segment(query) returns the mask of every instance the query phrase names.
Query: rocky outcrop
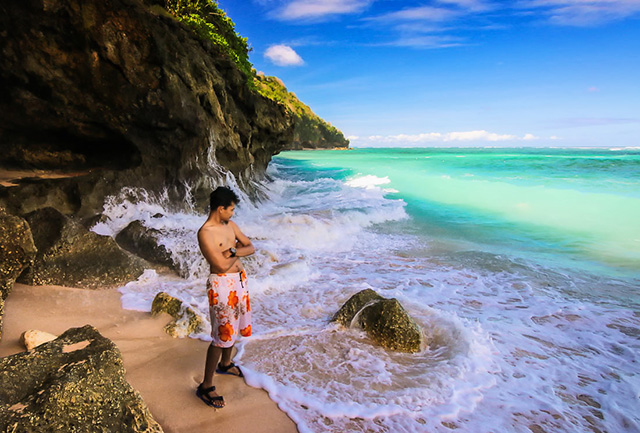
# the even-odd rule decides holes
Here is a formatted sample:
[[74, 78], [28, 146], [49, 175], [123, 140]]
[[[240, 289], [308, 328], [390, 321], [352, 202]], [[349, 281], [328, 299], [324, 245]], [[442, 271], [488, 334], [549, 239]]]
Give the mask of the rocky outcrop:
[[136, 279], [144, 270], [144, 261], [119, 248], [113, 238], [96, 234], [52, 208], [44, 208], [26, 215], [25, 218], [32, 229], [33, 239], [38, 250], [33, 264], [20, 276], [19, 281], [26, 284], [35, 285], [52, 284], [83, 288], [101, 288], [119, 286]]
[[27, 267], [31, 265], [36, 255], [36, 250], [30, 229], [26, 221], [22, 218], [8, 214], [0, 209], [0, 339], [2, 336], [2, 320], [4, 312], [4, 302], [13, 287], [14, 282]]
[[422, 340], [422, 330], [395, 298], [389, 299], [383, 298], [370, 288], [353, 295], [334, 316], [332, 320], [349, 327], [353, 324], [360, 326], [372, 339], [385, 348], [405, 352], [416, 352], [421, 350]]
[[125, 228], [119, 232], [115, 239], [119, 246], [136, 255], [150, 262], [171, 268], [178, 271], [178, 267], [171, 258], [170, 252], [158, 242], [161, 237], [160, 231], [145, 227], [141, 221], [136, 220], [132, 222]]
[[164, 327], [165, 332], [174, 337], [184, 337], [194, 333], [202, 332], [204, 322], [202, 318], [193, 311], [193, 309], [185, 305], [178, 299], [169, 295], [164, 292], [160, 292], [155, 297], [152, 303], [151, 313], [154, 317], [162, 313], [166, 313], [175, 318]]
[[28, 330], [21, 335], [20, 340], [24, 347], [29, 351], [42, 344], [55, 340], [58, 336], [43, 331], [35, 330]]
[[126, 381], [121, 354], [113, 342], [105, 338], [92, 326], [68, 330], [57, 339], [34, 348], [32, 352], [24, 352], [0, 359], [0, 431], [31, 432], [162, 432], [161, 428], [152, 416], [139, 394]]
[[3, 2], [0, 6], [0, 52], [3, 59], [0, 66], [0, 166], [11, 169], [24, 168], [53, 170], [64, 178], [42, 180], [22, 179], [17, 186], [0, 188], [0, 203], [17, 215], [47, 206], [84, 218], [101, 211], [105, 196], [117, 193], [124, 186], [139, 187], [158, 192], [165, 190], [178, 204], [191, 192], [195, 201], [204, 204], [212, 180], [220, 178], [222, 166], [243, 181], [260, 174], [270, 160], [292, 137], [293, 123], [285, 108], [251, 90], [244, 75], [233, 62], [210, 43], [197, 38], [191, 30], [173, 18], [161, 6], [145, 4], [140, 0], [63, 0], [57, 1], [28, 0], [17, 2]]
[[283, 105], [293, 115], [294, 127], [293, 137], [287, 144], [284, 150], [321, 149], [349, 148], [349, 141], [344, 136], [342, 132], [316, 115], [310, 107], [300, 101], [294, 93], [288, 91], [283, 82], [276, 77], [266, 76], [259, 72], [255, 78], [257, 90], [263, 95]]
[[346, 327], [350, 327], [354, 318], [364, 307], [373, 303], [386, 299], [371, 289], [367, 289], [359, 292], [350, 297], [335, 314], [331, 320], [337, 322]]
[[5, 299], [11, 291], [13, 284], [18, 277], [33, 261], [36, 255], [36, 248], [29, 225], [23, 218], [8, 214], [0, 209], [0, 298]]

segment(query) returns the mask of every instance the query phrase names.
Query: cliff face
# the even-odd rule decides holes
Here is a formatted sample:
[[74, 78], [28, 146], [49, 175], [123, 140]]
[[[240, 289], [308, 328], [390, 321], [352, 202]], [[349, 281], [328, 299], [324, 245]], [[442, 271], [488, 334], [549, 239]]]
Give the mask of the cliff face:
[[3, 2], [0, 6], [0, 51], [2, 58], [0, 75], [0, 167], [7, 169], [37, 169], [54, 170], [64, 178], [35, 182], [27, 180], [14, 187], [0, 187], [0, 203], [13, 212], [22, 214], [43, 206], [54, 206], [63, 212], [86, 216], [101, 210], [105, 195], [115, 193], [124, 186], [140, 186], [152, 191], [166, 190], [177, 199], [184, 198], [186, 189], [191, 189], [196, 201], [202, 200], [208, 192], [208, 179], [218, 173], [211, 163], [218, 163], [245, 181], [261, 174], [274, 154], [278, 153], [293, 137], [292, 116], [284, 107], [249, 90], [245, 75], [212, 45], [195, 37], [191, 31], [168, 15], [159, 5], [146, 4], [138, 0], [24, 0], [17, 2]]
[[349, 147], [349, 140], [345, 139], [342, 132], [319, 117], [306, 105], [299, 100], [296, 95], [288, 91], [282, 81], [277, 78], [258, 74], [256, 78], [256, 87], [260, 93], [284, 106], [293, 117], [294, 123], [294, 130], [293, 139], [286, 145], [285, 150], [345, 148]]

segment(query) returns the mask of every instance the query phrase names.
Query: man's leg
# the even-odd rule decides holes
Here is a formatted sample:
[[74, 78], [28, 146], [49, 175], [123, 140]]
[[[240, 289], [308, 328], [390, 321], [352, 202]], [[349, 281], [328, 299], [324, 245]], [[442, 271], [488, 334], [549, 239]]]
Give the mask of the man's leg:
[[215, 371], [222, 354], [224, 354], [227, 349], [214, 346], [215, 345], [210, 344], [208, 348], [206, 357], [204, 379], [202, 384], [203, 388], [208, 388], [213, 386], [213, 380]]
[[[230, 365], [231, 363], [233, 346], [229, 348], [223, 348], [222, 350], [222, 354], [220, 364], [222, 367], [226, 367]], [[229, 373], [237, 375], [240, 375], [240, 369], [236, 366], [235, 366], [228, 370]]]
[[[196, 394], [209, 405], [217, 408], [221, 408], [225, 406], [224, 400], [215, 392], [215, 388], [213, 385], [213, 378], [217, 363], [220, 358], [223, 349], [210, 344], [207, 351], [205, 366], [205, 373], [203, 382], [198, 387]], [[212, 389], [207, 392], [206, 389]]]

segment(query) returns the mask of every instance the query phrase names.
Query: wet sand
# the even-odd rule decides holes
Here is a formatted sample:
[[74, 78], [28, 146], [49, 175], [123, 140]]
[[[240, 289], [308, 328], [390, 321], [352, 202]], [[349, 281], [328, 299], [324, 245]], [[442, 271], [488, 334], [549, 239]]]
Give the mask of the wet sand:
[[195, 396], [195, 389], [202, 379], [207, 342], [187, 338], [175, 339], [167, 335], [161, 328], [172, 319], [167, 314], [152, 318], [149, 313], [121, 309], [120, 294], [117, 290], [87, 290], [53, 286], [36, 287], [16, 284], [6, 301], [3, 334], [0, 344], [0, 358], [26, 350], [19, 342], [20, 335], [26, 330], [35, 329], [59, 335], [69, 328], [90, 324], [98, 329], [102, 335], [112, 340], [122, 352], [128, 382], [139, 391], [154, 417], [167, 433], [200, 432], [213, 432], [294, 433], [298, 431], [292, 420], [271, 401], [264, 390], [250, 387], [240, 378], [224, 375], [216, 375], [216, 384], [219, 393], [225, 397], [226, 407], [218, 411], [206, 405]]

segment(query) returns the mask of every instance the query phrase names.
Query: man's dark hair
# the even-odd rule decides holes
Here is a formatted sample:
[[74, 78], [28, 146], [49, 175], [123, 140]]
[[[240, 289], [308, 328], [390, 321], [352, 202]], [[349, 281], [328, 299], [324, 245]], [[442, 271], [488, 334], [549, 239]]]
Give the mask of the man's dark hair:
[[223, 206], [225, 208], [233, 204], [238, 204], [240, 200], [236, 193], [230, 189], [226, 187], [220, 187], [216, 188], [210, 195], [210, 210], [216, 210], [219, 206]]

